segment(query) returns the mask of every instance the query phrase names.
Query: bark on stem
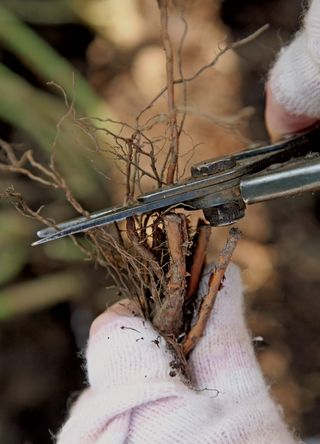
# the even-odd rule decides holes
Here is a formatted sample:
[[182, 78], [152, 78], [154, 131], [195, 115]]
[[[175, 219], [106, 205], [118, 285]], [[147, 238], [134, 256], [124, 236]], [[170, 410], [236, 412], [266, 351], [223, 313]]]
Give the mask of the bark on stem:
[[198, 228], [199, 236], [197, 242], [192, 264], [190, 272], [190, 279], [187, 293], [186, 300], [188, 300], [194, 296], [197, 291], [202, 272], [206, 257], [207, 249], [211, 233], [211, 226], [207, 225], [199, 225]]
[[168, 0], [158, 0], [159, 10], [160, 8], [161, 24], [161, 35], [166, 58], [167, 95], [168, 108], [170, 132], [170, 147], [169, 145], [170, 155], [167, 171], [167, 176], [166, 180], [167, 184], [173, 183], [175, 174], [177, 167], [179, 147], [179, 141], [177, 121], [174, 94], [174, 58], [172, 45], [168, 31]]
[[165, 298], [161, 307], [157, 312], [153, 320], [154, 325], [163, 335], [173, 335], [176, 337], [179, 333], [182, 325], [183, 315], [182, 310], [185, 298], [186, 286], [186, 245], [188, 241], [185, 228], [186, 222], [185, 215], [170, 214], [164, 217], [164, 223], [167, 235], [168, 249], [170, 256], [170, 262]]
[[225, 246], [219, 256], [217, 265], [209, 280], [208, 291], [207, 295], [204, 297], [196, 324], [192, 327], [183, 344], [183, 350], [185, 355], [188, 355], [200, 340], [202, 336], [212, 310], [212, 308], [218, 292], [227, 267], [230, 261], [237, 243], [241, 236], [241, 232], [237, 228], [232, 228], [229, 233], [229, 237]]

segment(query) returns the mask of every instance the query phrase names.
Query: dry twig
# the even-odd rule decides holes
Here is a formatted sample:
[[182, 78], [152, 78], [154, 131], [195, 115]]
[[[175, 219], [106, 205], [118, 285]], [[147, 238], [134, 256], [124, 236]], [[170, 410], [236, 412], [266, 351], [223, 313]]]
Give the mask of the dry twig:
[[[258, 29], [258, 30], [246, 37], [237, 41], [227, 45], [222, 49], [214, 57], [209, 63], [204, 65], [195, 72], [191, 77], [181, 78], [174, 80], [174, 85], [180, 84], [186, 82], [190, 82], [194, 80], [199, 77], [202, 73], [208, 69], [212, 68], [218, 61], [227, 51], [241, 47], [255, 40], [270, 27], [266, 24]], [[154, 97], [146, 107], [141, 110], [136, 119], [138, 123], [143, 114], [152, 107], [155, 103], [167, 90], [167, 85]]]
[[169, 163], [167, 169], [167, 184], [173, 183], [178, 161], [179, 147], [179, 138], [177, 122], [177, 114], [175, 106], [174, 89], [174, 60], [172, 44], [168, 30], [168, 0], [158, 0], [158, 4], [160, 9], [161, 23], [161, 32], [163, 45], [166, 57], [167, 95], [170, 131], [170, 135], [169, 154], [170, 152]]
[[211, 226], [204, 224], [198, 224], [197, 230], [198, 236], [195, 251], [194, 250], [192, 265], [190, 271], [190, 279], [187, 292], [186, 299], [188, 301], [196, 294], [202, 273], [205, 262], [207, 250], [208, 245], [211, 234]]
[[177, 336], [181, 329], [183, 318], [183, 314], [182, 309], [185, 301], [186, 287], [186, 256], [189, 240], [187, 236], [186, 223], [186, 216], [172, 213], [163, 217], [168, 243], [168, 249], [170, 256], [170, 261], [169, 270], [167, 276], [167, 282], [165, 298], [161, 306], [153, 318], [153, 323], [158, 330], [166, 335], [172, 335]]
[[195, 324], [189, 332], [183, 344], [183, 350], [185, 355], [188, 355], [193, 348], [194, 348], [201, 338], [210, 315], [217, 294], [219, 290], [227, 267], [230, 262], [233, 252], [242, 233], [236, 228], [232, 228], [229, 233], [229, 237], [225, 246], [219, 256], [217, 264], [209, 279], [208, 292], [204, 298], [200, 309], [198, 318]]

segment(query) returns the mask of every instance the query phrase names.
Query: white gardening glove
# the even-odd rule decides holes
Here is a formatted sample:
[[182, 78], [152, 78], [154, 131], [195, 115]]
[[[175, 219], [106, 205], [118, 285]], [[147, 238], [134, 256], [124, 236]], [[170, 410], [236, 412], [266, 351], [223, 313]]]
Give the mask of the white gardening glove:
[[278, 59], [271, 71], [266, 90], [267, 99], [266, 110], [266, 125], [274, 141], [285, 134], [293, 133], [314, 124], [320, 117], [320, 0], [313, 0], [308, 11], [305, 16], [303, 29], [299, 31], [294, 40], [286, 47], [281, 50]]
[[[190, 356], [190, 366], [194, 379], [194, 386], [186, 386], [172, 366], [173, 357], [166, 344], [149, 323], [134, 315], [128, 308], [117, 304], [96, 319], [92, 327], [87, 352], [87, 364], [89, 387], [75, 404], [67, 421], [58, 435], [58, 444], [121, 444], [209, 444], [291, 444], [298, 442], [288, 430], [282, 418], [281, 410], [271, 398], [254, 355], [251, 338], [246, 328], [243, 313], [242, 286], [238, 269], [229, 265], [223, 287], [218, 294], [213, 311], [204, 335]], [[200, 285], [200, 294], [206, 294], [210, 269]]]

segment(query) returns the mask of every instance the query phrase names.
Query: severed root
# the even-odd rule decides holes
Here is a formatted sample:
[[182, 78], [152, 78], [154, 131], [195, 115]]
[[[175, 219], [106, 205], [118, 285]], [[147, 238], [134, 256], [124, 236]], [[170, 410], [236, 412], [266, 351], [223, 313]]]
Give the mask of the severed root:
[[153, 319], [153, 324], [164, 336], [171, 335], [177, 336], [181, 328], [183, 320], [183, 307], [185, 299], [186, 289], [186, 255], [189, 241], [188, 237], [186, 216], [172, 213], [163, 217], [164, 224], [166, 232], [168, 247], [170, 258], [169, 270], [167, 276], [166, 294], [161, 306], [157, 311]]
[[223, 277], [224, 277], [225, 271], [230, 261], [237, 243], [241, 236], [241, 231], [233, 227], [229, 233], [229, 237], [225, 246], [221, 252], [216, 267], [212, 273], [210, 279], [209, 278], [208, 292], [204, 298], [201, 306], [196, 324], [191, 329], [187, 335], [182, 347], [186, 357], [189, 354], [199, 341], [202, 336], [208, 320], [217, 294], [220, 288]]
[[192, 264], [190, 271], [190, 279], [189, 283], [186, 297], [186, 301], [192, 299], [196, 294], [201, 277], [206, 257], [207, 249], [211, 234], [211, 226], [206, 224], [198, 224], [198, 237]]

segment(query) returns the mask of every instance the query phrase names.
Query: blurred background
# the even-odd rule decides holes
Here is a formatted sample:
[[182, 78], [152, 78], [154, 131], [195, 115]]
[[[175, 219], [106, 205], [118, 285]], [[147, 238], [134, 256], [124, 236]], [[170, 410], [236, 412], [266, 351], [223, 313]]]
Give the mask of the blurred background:
[[[160, 39], [159, 16], [156, 1], [142, 0], [0, 0], [0, 138], [11, 143], [19, 155], [31, 148], [37, 160], [46, 163], [54, 146], [61, 171], [78, 200], [90, 211], [121, 202], [123, 198], [123, 180], [108, 154], [108, 139], [100, 141], [104, 149], [97, 152], [95, 141], [75, 121], [69, 106], [80, 117], [114, 118], [133, 125], [136, 117], [165, 84], [165, 65]], [[26, 444], [49, 443], [65, 417], [69, 403], [84, 386], [80, 354], [85, 345], [90, 324], [96, 315], [117, 298], [104, 271], [87, 261], [68, 238], [40, 247], [30, 247], [40, 224], [21, 216], [8, 202], [1, 200], [0, 206], [0, 442], [8, 444]], [[318, 288], [320, 277], [320, 195], [306, 195], [251, 207], [239, 225], [244, 234], [233, 258], [242, 268], [247, 291], [248, 321], [253, 334], [263, 336], [267, 346], [257, 354], [274, 396], [282, 404], [288, 423], [306, 437], [320, 436], [319, 412], [320, 408], [320, 303]], [[296, 0], [206, 0], [181, 2], [188, 27], [182, 57], [185, 76], [190, 75], [212, 59], [224, 42], [245, 37], [267, 22], [270, 28], [250, 44], [224, 54], [217, 64], [188, 86], [188, 105], [182, 161], [187, 164], [191, 147], [197, 146], [191, 162], [239, 150], [254, 142], [267, 141], [263, 119], [265, 78], [279, 48], [287, 42], [299, 27], [303, 2]], [[62, 193], [35, 184], [21, 175], [12, 175], [0, 171], [0, 192], [13, 184], [34, 210], [45, 204], [45, 215], [60, 221], [75, 215]], [[178, 45], [184, 29], [179, 8], [171, 15], [170, 30], [174, 45]], [[225, 240], [226, 229], [214, 229], [210, 256], [213, 260]], [[163, 97], [151, 112], [158, 114], [166, 105]]]

